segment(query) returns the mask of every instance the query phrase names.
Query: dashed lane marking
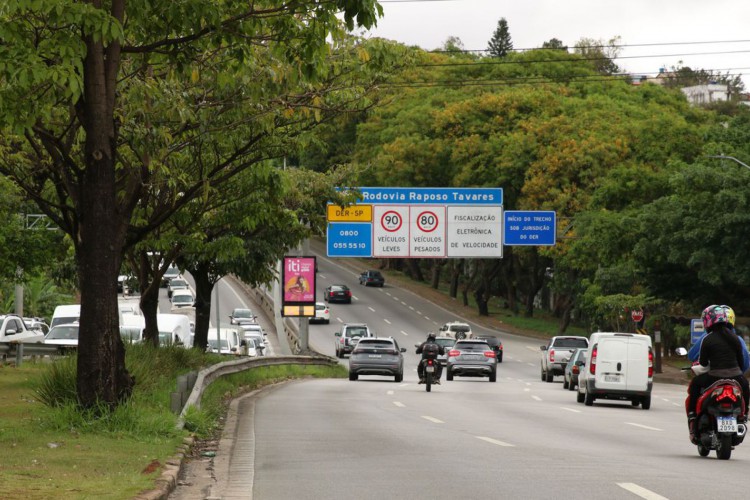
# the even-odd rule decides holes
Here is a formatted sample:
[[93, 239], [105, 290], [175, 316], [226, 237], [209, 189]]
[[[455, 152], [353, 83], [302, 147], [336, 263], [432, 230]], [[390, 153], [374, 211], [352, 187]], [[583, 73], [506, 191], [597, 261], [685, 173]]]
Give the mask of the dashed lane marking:
[[514, 447], [515, 445], [488, 437], [479, 436], [475, 436], [476, 438], [495, 445], [506, 447]]
[[577, 413], [581, 413], [581, 410], [565, 407], [559, 407], [562, 409], [571, 412]]
[[429, 416], [423, 416], [421, 417], [431, 422], [439, 424], [443, 424], [444, 422], [436, 418]]
[[406, 406], [402, 403], [397, 401], [394, 401], [393, 404], [398, 407], [400, 407], [402, 408]]
[[408, 333], [402, 330], [401, 331], [401, 332], [403, 335], [408, 336]]
[[620, 487], [642, 498], [648, 500], [668, 500], [667, 498], [633, 483], [615, 483]]
[[650, 430], [658, 431], [662, 431], [664, 429], [661, 429], [636, 423], [629, 422], [625, 422], [626, 424], [645, 429]]
[[368, 305], [368, 309], [373, 312], [376, 312], [375, 309], [369, 306]]
[[542, 401], [542, 398], [539, 397], [535, 395], [530, 396], [535, 400], [538, 401]]
[[390, 325], [391, 324], [391, 320], [390, 322], [389, 320], [384, 318], [383, 320], [385, 320], [383, 321]]
[[393, 395], [394, 393], [394, 391], [392, 390], [388, 390], [387, 393], [387, 395]]

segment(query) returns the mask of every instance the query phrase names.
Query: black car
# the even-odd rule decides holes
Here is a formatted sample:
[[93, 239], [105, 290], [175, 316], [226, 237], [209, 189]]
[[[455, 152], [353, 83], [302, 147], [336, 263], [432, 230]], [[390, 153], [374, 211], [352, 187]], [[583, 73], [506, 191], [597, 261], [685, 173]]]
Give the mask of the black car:
[[487, 343], [492, 349], [495, 352], [498, 364], [502, 362], [503, 354], [503, 345], [501, 341], [498, 337], [489, 335], [481, 335], [476, 337], [477, 339], [486, 341]]
[[339, 284], [335, 284], [329, 286], [325, 289], [324, 300], [329, 302], [333, 302], [352, 303], [352, 293], [348, 286]]
[[359, 277], [359, 281], [360, 285], [371, 286], [376, 286], [383, 287], [385, 280], [383, 276], [380, 271], [374, 270], [368, 270], [361, 273]]

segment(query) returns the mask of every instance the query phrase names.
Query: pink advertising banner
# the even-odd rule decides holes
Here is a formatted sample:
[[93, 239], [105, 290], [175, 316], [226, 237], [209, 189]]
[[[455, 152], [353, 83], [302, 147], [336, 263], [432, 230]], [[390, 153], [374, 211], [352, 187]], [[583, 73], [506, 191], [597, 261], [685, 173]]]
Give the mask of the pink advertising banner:
[[284, 304], [315, 304], [315, 265], [316, 261], [315, 257], [284, 257], [283, 275], [284, 291], [283, 300]]

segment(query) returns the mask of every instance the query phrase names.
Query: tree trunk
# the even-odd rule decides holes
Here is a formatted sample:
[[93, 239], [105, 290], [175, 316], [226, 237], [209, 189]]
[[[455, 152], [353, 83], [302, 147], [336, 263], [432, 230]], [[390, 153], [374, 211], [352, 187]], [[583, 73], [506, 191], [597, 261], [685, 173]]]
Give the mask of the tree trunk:
[[144, 317], [145, 325], [143, 335], [143, 342], [150, 344], [155, 347], [159, 347], [159, 335], [157, 314], [159, 313], [159, 298], [160, 282], [150, 282], [143, 291], [144, 285], [142, 282], [141, 284], [142, 291], [140, 301], [140, 307]]
[[573, 308], [573, 303], [572, 301], [567, 304], [562, 313], [561, 318], [558, 329], [558, 334], [563, 334], [566, 332], [567, 328], [570, 324], [571, 320], [571, 312]]
[[441, 259], [433, 259], [432, 262], [431, 288], [435, 289], [439, 288], [441, 272], [443, 266], [445, 261]]
[[195, 333], [193, 347], [205, 351], [208, 344], [207, 338], [210, 322], [211, 302], [212, 293], [215, 283], [211, 278], [208, 265], [199, 265], [198, 267], [189, 270], [195, 281], [196, 287], [195, 314], [196, 312]]
[[481, 316], [487, 316], [489, 315], [487, 295], [487, 288], [486, 283], [482, 279], [482, 284], [475, 290], [474, 295], [475, 300], [477, 304], [478, 314]]
[[457, 296], [459, 284], [460, 276], [463, 269], [463, 258], [457, 263], [454, 262], [451, 269], [451, 274], [449, 296], [455, 299]]
[[423, 274], [419, 265], [419, 259], [407, 259], [407, 264], [409, 271], [410, 277], [414, 280], [421, 282], [425, 281]]
[[119, 333], [119, 309], [117, 299], [117, 280], [120, 270], [125, 239], [125, 229], [131, 213], [119, 213], [116, 194], [114, 145], [116, 141], [114, 125], [114, 107], [116, 78], [119, 65], [119, 45], [115, 42], [106, 49], [89, 37], [86, 41], [87, 53], [84, 62], [84, 94], [79, 104], [87, 121], [83, 123], [86, 135], [84, 147], [85, 168], [73, 197], [79, 222], [78, 233], [73, 235], [79, 272], [81, 296], [81, 310], [77, 367], [77, 393], [79, 404], [90, 409], [101, 402], [112, 408], [130, 397], [135, 383], [125, 367], [125, 349]]

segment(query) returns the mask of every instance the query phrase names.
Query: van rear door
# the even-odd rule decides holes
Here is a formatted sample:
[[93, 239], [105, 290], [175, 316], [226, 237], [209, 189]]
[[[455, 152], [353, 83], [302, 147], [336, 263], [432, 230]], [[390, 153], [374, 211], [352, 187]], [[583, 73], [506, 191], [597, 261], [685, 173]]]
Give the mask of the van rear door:
[[634, 335], [630, 340], [628, 344], [628, 348], [627, 385], [626, 389], [632, 391], [646, 391], [648, 387], [649, 358], [650, 338], [642, 335]]
[[614, 336], [603, 336], [599, 338], [596, 346], [596, 374], [595, 385], [598, 390], [626, 390], [628, 350], [628, 342], [629, 338], [626, 336], [612, 335]]

